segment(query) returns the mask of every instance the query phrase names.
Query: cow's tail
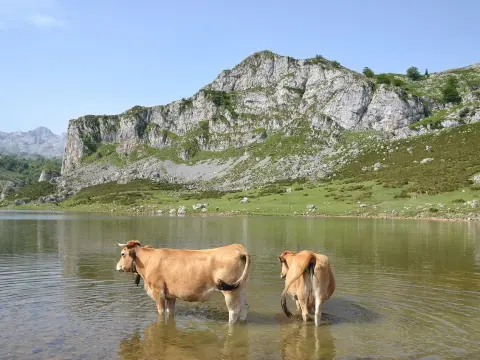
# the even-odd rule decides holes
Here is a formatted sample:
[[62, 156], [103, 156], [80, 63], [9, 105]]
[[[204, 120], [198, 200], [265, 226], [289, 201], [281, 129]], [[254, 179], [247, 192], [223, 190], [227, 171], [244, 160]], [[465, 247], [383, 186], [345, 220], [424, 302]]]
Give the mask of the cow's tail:
[[222, 280], [218, 280], [218, 283], [217, 288], [222, 291], [232, 291], [236, 289], [247, 280], [250, 271], [251, 259], [250, 255], [247, 252], [243, 251], [240, 256], [240, 258], [245, 264], [245, 266], [242, 274], [239, 279], [235, 282], [231, 284], [227, 284]]
[[310, 268], [312, 270], [316, 263], [316, 259], [313, 253], [309, 252], [308, 256], [302, 257], [298, 257], [298, 253], [292, 265], [289, 270], [289, 272], [292, 271], [294, 275], [286, 284], [284, 289], [281, 295], [281, 306], [284, 312], [288, 317], [292, 317], [292, 313], [288, 310], [286, 299], [287, 292], [290, 286], [299, 278], [303, 275], [306, 270]]
[[336, 284], [335, 278], [333, 273], [332, 268], [330, 264], [328, 264], [329, 278], [329, 284], [327, 290], [327, 296], [326, 300], [328, 300], [331, 296], [335, 290]]

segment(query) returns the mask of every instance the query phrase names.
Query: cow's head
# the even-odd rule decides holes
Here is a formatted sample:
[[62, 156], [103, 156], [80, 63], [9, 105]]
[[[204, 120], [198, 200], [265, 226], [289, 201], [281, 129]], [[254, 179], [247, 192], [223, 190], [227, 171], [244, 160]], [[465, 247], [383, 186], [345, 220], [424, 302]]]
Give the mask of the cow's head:
[[136, 248], [142, 246], [138, 240], [131, 240], [124, 244], [117, 243], [122, 249], [121, 253], [121, 257], [116, 266], [117, 271], [132, 272], [134, 267], [134, 262], [136, 258]]
[[295, 255], [295, 252], [287, 250], [282, 252], [282, 254], [278, 257], [281, 264], [281, 273], [280, 275], [282, 279], [285, 279], [289, 268], [289, 264], [291, 264], [291, 261]]

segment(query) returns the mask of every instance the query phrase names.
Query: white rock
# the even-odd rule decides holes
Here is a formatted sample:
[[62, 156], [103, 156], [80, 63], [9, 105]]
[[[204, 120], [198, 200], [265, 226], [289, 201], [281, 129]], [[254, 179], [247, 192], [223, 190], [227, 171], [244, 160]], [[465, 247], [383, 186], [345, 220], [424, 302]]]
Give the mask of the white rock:
[[475, 175], [470, 179], [476, 184], [480, 184], [480, 173]]
[[373, 165], [373, 170], [376, 171], [380, 169], [383, 165], [382, 163], [378, 162]]
[[177, 209], [177, 214], [184, 214], [186, 213], [186, 209], [185, 206], [179, 206], [178, 211]]
[[435, 159], [431, 158], [425, 158], [419, 163], [423, 164], [431, 162]]

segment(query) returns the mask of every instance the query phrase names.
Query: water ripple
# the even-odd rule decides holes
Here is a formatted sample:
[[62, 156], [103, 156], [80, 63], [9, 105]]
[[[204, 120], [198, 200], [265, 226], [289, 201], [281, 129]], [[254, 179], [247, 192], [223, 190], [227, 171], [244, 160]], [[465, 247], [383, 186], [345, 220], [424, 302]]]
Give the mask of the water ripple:
[[[477, 251], [480, 247], [456, 225], [455, 230], [458, 235], [455, 241], [437, 231], [434, 223], [428, 243], [414, 237], [416, 227], [400, 226], [393, 233], [391, 222], [384, 226], [375, 221], [375, 231], [359, 240], [358, 231], [364, 231], [356, 221], [349, 227], [349, 222], [307, 222], [303, 220], [235, 219], [124, 218], [84, 216], [79, 217], [48, 214], [29, 222], [28, 213], [19, 217], [6, 214], [0, 229], [1, 240], [5, 248], [0, 247], [0, 319], [3, 329], [0, 339], [0, 358], [45, 359], [49, 358], [144, 359], [155, 357], [168, 359], [251, 358], [277, 359], [362, 358], [430, 359], [445, 358], [477, 358], [480, 353], [480, 270]], [[119, 255], [115, 240], [122, 242], [129, 238], [145, 239], [145, 243], [175, 247], [206, 247], [237, 241], [240, 233], [251, 251], [253, 262], [248, 291], [249, 315], [247, 325], [238, 327], [232, 335], [226, 324], [228, 314], [221, 294], [204, 303], [190, 304], [178, 301], [174, 325], [158, 321], [154, 302], [145, 293], [142, 283], [135, 287], [131, 275], [116, 272], [114, 267]], [[284, 285], [277, 257], [285, 248], [297, 249], [302, 247], [315, 249], [330, 256], [337, 281], [337, 289], [332, 298], [326, 302], [323, 317], [329, 325], [318, 328], [301, 322], [296, 311], [294, 318], [288, 319], [280, 309], [279, 298]], [[294, 311], [295, 305], [289, 299], [289, 307]]]

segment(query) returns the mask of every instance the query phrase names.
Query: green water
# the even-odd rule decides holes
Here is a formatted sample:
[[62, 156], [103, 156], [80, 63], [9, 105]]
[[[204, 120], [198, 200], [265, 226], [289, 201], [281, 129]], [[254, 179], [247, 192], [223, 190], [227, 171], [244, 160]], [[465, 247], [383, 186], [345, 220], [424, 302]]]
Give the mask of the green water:
[[[480, 358], [480, 224], [469, 223], [357, 219], [321, 219], [270, 217], [124, 217], [38, 212], [0, 212], [0, 359], [7, 359], [267, 359], [469, 359]], [[194, 304], [177, 301], [175, 320], [166, 323], [158, 320], [155, 304], [144, 291], [142, 281], [136, 288], [131, 275], [114, 271], [120, 250], [116, 243], [136, 239], [156, 247], [205, 248], [236, 242], [242, 243], [252, 255], [253, 261], [248, 290], [249, 313], [247, 323], [228, 331], [228, 316], [222, 294], [217, 294], [207, 302]], [[329, 324], [316, 328], [312, 323], [304, 324], [297, 318], [287, 319], [281, 310], [279, 298], [284, 285], [276, 257], [285, 249], [298, 250], [307, 248], [330, 256], [337, 284], [335, 294], [326, 302], [324, 318]], [[289, 300], [289, 308], [295, 311], [295, 305]]]

